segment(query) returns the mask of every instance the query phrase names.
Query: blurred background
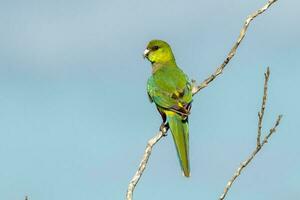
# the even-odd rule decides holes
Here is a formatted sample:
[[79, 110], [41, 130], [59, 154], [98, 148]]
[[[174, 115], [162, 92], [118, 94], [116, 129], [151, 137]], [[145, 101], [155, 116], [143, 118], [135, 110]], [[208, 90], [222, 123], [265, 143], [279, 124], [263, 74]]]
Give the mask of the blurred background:
[[[165, 39], [172, 47], [179, 66], [193, 79], [201, 81], [211, 74], [224, 59], [237, 37], [244, 21], [248, 15], [267, 2], [256, 0], [249, 1], [227, 0], [214, 1], [178, 0], [173, 1], [159, 0], [145, 1], [131, 0], [127, 1], [31, 0], [26, 1], [2, 0], [0, 6], [0, 198], [4, 200], [23, 200], [27, 194], [30, 200], [95, 199], [111, 200], [124, 199], [128, 183], [136, 170], [147, 142], [158, 130], [161, 120], [153, 104], [149, 103], [146, 93], [146, 82], [151, 73], [150, 63], [142, 59], [142, 53], [150, 39]], [[271, 70], [268, 99], [263, 128], [264, 135], [272, 127], [278, 114], [284, 114], [282, 122], [270, 141], [242, 174], [229, 192], [227, 199], [264, 200], [299, 199], [300, 160], [299, 133], [299, 89], [300, 81], [299, 12], [300, 2], [295, 0], [276, 2], [270, 9], [253, 21], [242, 44], [222, 75], [195, 97], [190, 118], [190, 141], [191, 179], [182, 177], [173, 142], [170, 134], [156, 145], [146, 170], [134, 193], [135, 199], [151, 200], [156, 199], [217, 199], [234, 171], [256, 146], [257, 118], [263, 92], [264, 72], [269, 65]]]

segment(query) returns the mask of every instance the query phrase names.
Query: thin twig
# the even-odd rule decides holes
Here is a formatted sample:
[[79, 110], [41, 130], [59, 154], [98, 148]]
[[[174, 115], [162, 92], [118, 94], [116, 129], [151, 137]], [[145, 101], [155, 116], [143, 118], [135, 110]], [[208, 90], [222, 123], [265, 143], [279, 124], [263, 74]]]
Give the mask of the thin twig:
[[267, 97], [267, 88], [268, 90], [267, 84], [269, 79], [270, 71], [268, 66], [267, 71], [264, 75], [265, 75], [264, 89], [264, 93], [262, 101], [261, 109], [259, 113], [258, 111], [258, 119], [259, 117], [258, 123], [258, 127], [257, 142], [257, 146], [260, 146], [261, 144], [260, 140], [261, 136], [262, 123], [264, 114], [265, 108]]
[[193, 80], [192, 79], [193, 86], [192, 91], [193, 95], [194, 95], [204, 88], [208, 86], [209, 82], [210, 83], [218, 76], [222, 73], [225, 67], [234, 56], [236, 52], [237, 49], [245, 36], [247, 30], [249, 26], [251, 21], [259, 15], [261, 14], [268, 9], [271, 5], [277, 1], [278, 0], [269, 0], [264, 6], [247, 17], [241, 30], [239, 36], [237, 40], [231, 49], [226, 58], [221, 65], [217, 68], [215, 72], [206, 79], [199, 85], [196, 85], [195, 81]]
[[167, 128], [164, 128], [163, 131], [159, 131], [155, 136], [148, 141], [146, 148], [144, 152], [143, 157], [139, 165], [138, 169], [133, 177], [130, 182], [127, 190], [126, 199], [128, 200], [132, 200], [133, 192], [144, 171], [146, 167], [147, 163], [152, 151], [153, 146], [164, 136], [168, 130]]
[[258, 127], [257, 142], [255, 150], [252, 153], [245, 161], [241, 163], [241, 164], [235, 172], [231, 179], [228, 181], [224, 191], [219, 198], [219, 200], [224, 200], [229, 190], [236, 179], [241, 173], [244, 168], [249, 164], [256, 155], [268, 141], [268, 140], [276, 130], [281, 120], [282, 116], [283, 115], [279, 115], [276, 121], [274, 126], [270, 129], [269, 134], [265, 136], [264, 141], [260, 142], [262, 123], [266, 103], [267, 95], [267, 89], [270, 72], [268, 67], [266, 74], [265, 72], [264, 94], [263, 96], [261, 110], [258, 116], [258, 122], [259, 120]]
[[265, 137], [261, 144], [261, 148], [265, 143], [267, 143], [269, 138], [271, 137], [274, 132], [276, 132], [276, 129], [280, 123], [281, 119], [282, 119], [282, 115], [279, 115], [275, 123], [274, 127], [269, 130], [269, 134]]

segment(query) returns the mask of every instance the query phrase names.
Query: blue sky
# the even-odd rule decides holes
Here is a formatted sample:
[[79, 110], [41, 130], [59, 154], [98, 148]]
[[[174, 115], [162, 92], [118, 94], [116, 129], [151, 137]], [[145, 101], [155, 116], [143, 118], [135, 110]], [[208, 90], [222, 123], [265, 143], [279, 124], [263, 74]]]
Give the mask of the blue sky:
[[[128, 183], [138, 165], [147, 140], [157, 132], [161, 119], [153, 104], [149, 103], [146, 93], [146, 82], [151, 73], [150, 63], [142, 59], [142, 53], [148, 41], [155, 38], [168, 41], [172, 47], [178, 64], [191, 78], [202, 81], [221, 63], [237, 37], [245, 17], [266, 2], [255, 0], [246, 2], [237, 0], [207, 1], [101, 1], [67, 1], [3, 0], [0, 4], [0, 93], [0, 199], [21, 200], [27, 194], [31, 200], [90, 199], [114, 200], [124, 198]], [[182, 177], [173, 142], [170, 135], [159, 142], [154, 150], [146, 170], [134, 194], [135, 199], [217, 199], [233, 172], [255, 147], [257, 127], [257, 113], [260, 106], [263, 87], [263, 72], [270, 65], [269, 93], [263, 129], [264, 134], [272, 126], [278, 114], [282, 113], [284, 117], [278, 131], [239, 178], [228, 195], [227, 199], [274, 199], [296, 199], [300, 197], [299, 187], [300, 169], [299, 124], [299, 64], [299, 0], [279, 1], [266, 12], [254, 21], [236, 55], [226, 68], [223, 75], [195, 97], [190, 118], [190, 149], [192, 177], [188, 179]]]

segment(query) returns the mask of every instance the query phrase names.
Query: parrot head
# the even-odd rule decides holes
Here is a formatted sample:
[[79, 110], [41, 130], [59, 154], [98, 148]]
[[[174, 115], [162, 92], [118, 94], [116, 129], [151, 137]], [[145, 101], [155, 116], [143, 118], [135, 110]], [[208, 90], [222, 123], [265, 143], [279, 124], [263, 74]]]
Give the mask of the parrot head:
[[171, 48], [167, 42], [160, 40], [153, 40], [148, 43], [147, 47], [144, 52], [143, 56], [146, 58], [153, 64], [175, 63], [175, 59], [173, 54]]

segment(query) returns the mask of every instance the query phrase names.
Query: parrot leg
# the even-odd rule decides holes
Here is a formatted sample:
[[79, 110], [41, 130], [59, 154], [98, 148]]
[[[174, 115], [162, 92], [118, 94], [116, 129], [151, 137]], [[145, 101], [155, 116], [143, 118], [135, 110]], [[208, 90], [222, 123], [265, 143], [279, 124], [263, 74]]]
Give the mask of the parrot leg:
[[169, 128], [169, 124], [164, 122], [161, 124], [161, 125], [159, 130], [165, 134], [162, 136], [167, 136], [167, 132]]
[[161, 131], [164, 133], [164, 136], [167, 136], [167, 132], [169, 128], [169, 125], [166, 119], [167, 119], [166, 116], [166, 115], [161, 108], [157, 107], [157, 109], [159, 112], [161, 116], [163, 121], [159, 129]]

